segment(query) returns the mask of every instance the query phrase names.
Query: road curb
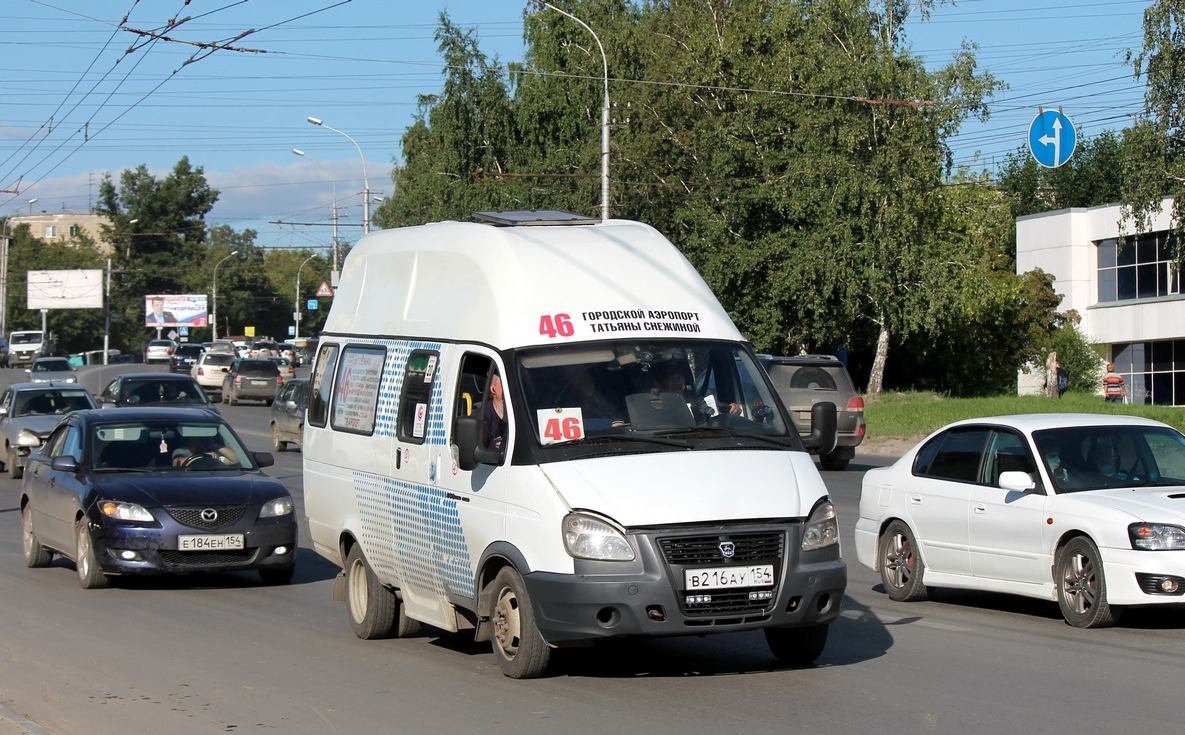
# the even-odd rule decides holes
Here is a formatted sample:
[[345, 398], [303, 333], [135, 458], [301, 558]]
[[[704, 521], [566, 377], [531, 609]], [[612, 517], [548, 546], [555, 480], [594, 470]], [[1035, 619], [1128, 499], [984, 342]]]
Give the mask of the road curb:
[[52, 735], [54, 734], [0, 703], [0, 734], [5, 735]]

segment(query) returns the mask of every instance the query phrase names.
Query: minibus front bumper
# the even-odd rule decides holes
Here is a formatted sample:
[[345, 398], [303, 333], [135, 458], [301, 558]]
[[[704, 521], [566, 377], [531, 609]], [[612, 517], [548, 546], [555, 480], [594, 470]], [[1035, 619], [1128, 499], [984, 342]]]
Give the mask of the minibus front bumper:
[[[576, 574], [533, 572], [523, 576], [543, 639], [554, 645], [619, 637], [699, 635], [779, 627], [807, 626], [829, 623], [838, 616], [846, 581], [846, 564], [840, 557], [839, 544], [806, 553], [799, 550], [801, 523], [787, 527], [737, 530], [706, 529], [701, 533], [634, 535], [639, 557], [632, 562], [576, 562]], [[692, 589], [688, 588], [689, 577], [706, 571], [743, 570], [773, 566], [773, 584]], [[730, 559], [714, 558], [721, 543], [733, 546], [738, 552]]]

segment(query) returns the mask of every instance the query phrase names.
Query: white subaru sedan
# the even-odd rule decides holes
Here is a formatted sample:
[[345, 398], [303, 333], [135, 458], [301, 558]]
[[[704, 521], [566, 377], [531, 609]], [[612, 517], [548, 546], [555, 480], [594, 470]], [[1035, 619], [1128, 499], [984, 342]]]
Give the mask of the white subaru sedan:
[[880, 572], [886, 594], [896, 602], [923, 599], [929, 587], [976, 589], [1057, 601], [1067, 624], [1085, 628], [1114, 625], [1124, 607], [1185, 602], [1185, 435], [1164, 423], [1133, 417], [1085, 414], [1033, 414], [974, 419], [953, 423], [930, 435], [891, 466], [869, 470], [863, 480], [855, 539], [858, 561]]

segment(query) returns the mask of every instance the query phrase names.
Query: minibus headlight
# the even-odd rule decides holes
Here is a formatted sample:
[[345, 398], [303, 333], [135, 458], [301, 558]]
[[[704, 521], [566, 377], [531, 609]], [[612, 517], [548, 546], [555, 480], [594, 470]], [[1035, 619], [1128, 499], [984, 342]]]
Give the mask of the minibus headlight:
[[632, 561], [635, 557], [634, 552], [621, 531], [612, 525], [598, 518], [574, 513], [566, 516], [562, 523], [563, 538], [566, 550], [574, 558], [597, 560], [620, 561]]
[[839, 543], [839, 530], [834, 507], [832, 503], [828, 501], [819, 504], [815, 507], [805, 525], [801, 547], [804, 552], [823, 548]]

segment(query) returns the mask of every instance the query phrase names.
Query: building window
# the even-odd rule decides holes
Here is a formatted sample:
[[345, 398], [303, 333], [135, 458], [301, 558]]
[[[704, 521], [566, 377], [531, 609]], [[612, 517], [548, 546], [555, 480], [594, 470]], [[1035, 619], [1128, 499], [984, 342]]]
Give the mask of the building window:
[[1127, 402], [1135, 404], [1147, 404], [1185, 406], [1185, 340], [1167, 340], [1163, 341], [1112, 344], [1112, 358], [1116, 371], [1124, 377], [1127, 390]]
[[69, 236], [73, 238], [81, 236], [81, 228], [78, 224], [73, 224], [69, 226]]
[[57, 229], [56, 225], [46, 225], [44, 232], [44, 239], [53, 239], [57, 237]]
[[1156, 298], [1181, 294], [1179, 275], [1174, 265], [1172, 254], [1173, 243], [1168, 232], [1158, 232], [1139, 236], [1121, 243], [1116, 239], [1103, 240], [1097, 243], [1098, 292], [1098, 303]]

